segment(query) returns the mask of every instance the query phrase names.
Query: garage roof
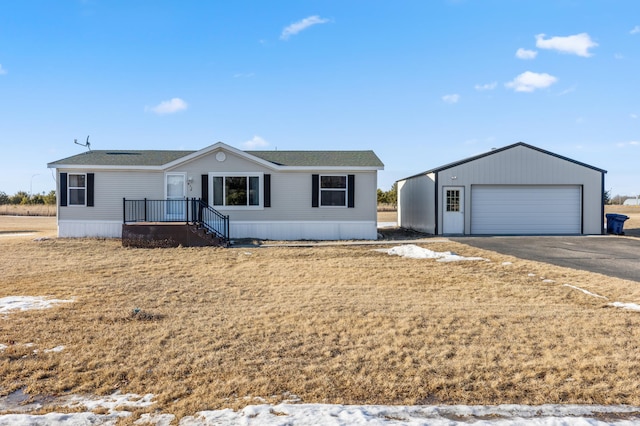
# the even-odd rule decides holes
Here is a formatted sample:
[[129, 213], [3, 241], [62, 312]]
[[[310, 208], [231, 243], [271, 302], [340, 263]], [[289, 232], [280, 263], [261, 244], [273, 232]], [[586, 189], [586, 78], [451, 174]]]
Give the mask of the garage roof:
[[494, 149], [488, 152], [471, 157], [451, 163], [432, 169], [407, 177], [399, 180], [405, 180], [432, 173], [436, 173], [457, 166], [485, 157], [520, 146], [528, 148], [578, 165], [603, 173], [607, 173], [607, 171], [557, 154], [522, 142], [517, 142], [517, 143], [500, 148]]

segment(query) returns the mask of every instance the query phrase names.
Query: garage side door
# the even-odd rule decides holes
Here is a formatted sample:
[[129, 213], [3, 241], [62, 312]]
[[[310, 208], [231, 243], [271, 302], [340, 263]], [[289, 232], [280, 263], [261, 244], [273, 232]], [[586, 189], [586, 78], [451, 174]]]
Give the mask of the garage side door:
[[572, 185], [544, 186], [524, 186], [506, 185], [502, 186], [484, 185], [473, 185], [471, 191], [471, 234], [478, 234], [580, 234], [582, 217], [581, 210], [581, 187]]

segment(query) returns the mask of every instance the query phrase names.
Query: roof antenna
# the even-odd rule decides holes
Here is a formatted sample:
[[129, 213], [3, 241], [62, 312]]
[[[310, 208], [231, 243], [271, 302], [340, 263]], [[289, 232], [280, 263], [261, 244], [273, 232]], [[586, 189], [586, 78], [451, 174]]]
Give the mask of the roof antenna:
[[74, 139], [74, 144], [76, 144], [82, 146], [87, 147], [88, 150], [91, 151], [89, 139], [89, 135], [88, 134], [85, 144], [79, 143], [78, 144], [77, 139]]

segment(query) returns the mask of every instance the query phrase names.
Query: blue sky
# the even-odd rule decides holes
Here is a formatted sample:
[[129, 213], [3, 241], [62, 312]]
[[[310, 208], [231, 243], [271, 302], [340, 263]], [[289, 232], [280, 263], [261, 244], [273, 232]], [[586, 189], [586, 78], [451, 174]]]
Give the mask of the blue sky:
[[46, 163], [85, 151], [72, 141], [84, 142], [89, 134], [92, 149], [200, 149], [220, 141], [241, 149], [318, 150], [374, 150], [386, 166], [379, 176], [379, 187], [387, 190], [396, 179], [520, 141], [608, 170], [605, 187], [620, 195], [640, 194], [640, 3], [636, 0], [344, 0], [306, 1], [22, 0], [1, 2], [0, 13], [0, 191], [12, 194], [19, 190], [48, 193], [56, 185]]

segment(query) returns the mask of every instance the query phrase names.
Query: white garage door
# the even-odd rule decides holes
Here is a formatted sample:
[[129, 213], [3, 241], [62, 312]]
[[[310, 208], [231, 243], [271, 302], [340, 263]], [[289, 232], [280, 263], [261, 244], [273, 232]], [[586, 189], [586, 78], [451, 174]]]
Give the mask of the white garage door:
[[581, 212], [581, 190], [580, 186], [569, 185], [565, 186], [522, 186], [508, 185], [504, 186], [474, 185], [471, 190], [471, 234], [580, 234], [582, 217]]

